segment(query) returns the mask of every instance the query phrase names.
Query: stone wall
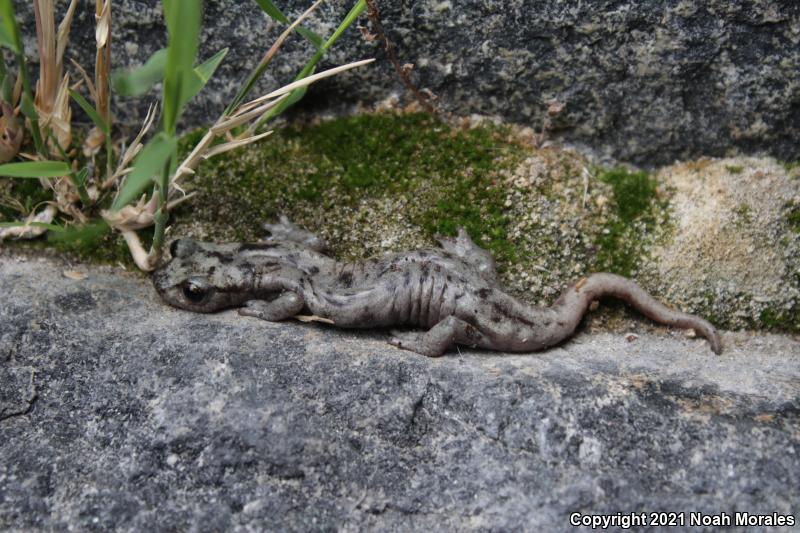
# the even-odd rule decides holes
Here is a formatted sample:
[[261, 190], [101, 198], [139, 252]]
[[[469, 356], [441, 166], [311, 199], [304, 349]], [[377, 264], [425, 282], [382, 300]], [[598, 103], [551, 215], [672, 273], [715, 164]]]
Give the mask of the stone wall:
[[[800, 6], [795, 0], [596, 0], [591, 2], [438, 0], [386, 0], [379, 3], [385, 29], [396, 45], [401, 62], [414, 63], [413, 79], [437, 95], [442, 108], [459, 115], [485, 114], [538, 128], [545, 126], [552, 137], [592, 149], [596, 153], [649, 166], [702, 155], [725, 155], [733, 152], [766, 153], [789, 161], [800, 157]], [[204, 58], [227, 45], [232, 49], [213, 84], [194, 104], [185, 124], [198, 124], [215, 117], [243, 77], [280, 32], [251, 1], [207, 0], [202, 54]], [[328, 57], [326, 66], [375, 55], [380, 63], [318, 86], [303, 104], [315, 108], [340, 110], [352, 103], [371, 105], [404, 88], [376, 41], [369, 44], [353, 26]], [[138, 65], [166, 42], [157, 1], [120, 0], [114, 4], [115, 36], [114, 65]], [[290, 80], [310, 55], [310, 47], [298, 37], [288, 45], [260, 87], [266, 89]], [[82, 6], [76, 20], [71, 53], [90, 69], [93, 63], [93, 14]], [[309, 27], [329, 36], [351, 5], [351, 1], [331, 0], [321, 7]], [[18, 6], [27, 28], [27, 48], [32, 56], [36, 53], [30, 5]], [[144, 114], [144, 100], [135, 112], [130, 102], [120, 102], [119, 118], [132, 123]], [[289, 15], [297, 15], [309, 3], [292, 0], [277, 3]]]

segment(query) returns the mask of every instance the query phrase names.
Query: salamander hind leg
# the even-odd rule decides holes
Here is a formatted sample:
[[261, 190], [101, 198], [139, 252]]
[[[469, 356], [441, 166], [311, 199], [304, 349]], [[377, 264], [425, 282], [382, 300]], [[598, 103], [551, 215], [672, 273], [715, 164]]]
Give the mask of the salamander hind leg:
[[319, 236], [292, 223], [285, 215], [281, 215], [278, 223], [271, 224], [266, 222], [262, 226], [266, 232], [266, 236], [262, 239], [266, 242], [291, 242], [302, 245], [317, 252], [323, 252], [327, 247], [326, 242]]
[[483, 334], [473, 326], [464, 321], [453, 316], [449, 316], [438, 323], [426, 332], [414, 332], [392, 331], [393, 338], [388, 342], [397, 347], [431, 357], [437, 357], [443, 355], [454, 343], [473, 346], [485, 346], [487, 342]]
[[249, 300], [238, 311], [240, 315], [254, 317], [268, 321], [278, 321], [286, 319], [296, 315], [304, 308], [304, 301], [296, 292], [287, 291], [282, 293], [276, 298], [272, 300]]
[[485, 279], [495, 281], [497, 278], [496, 266], [495, 261], [491, 254], [474, 243], [464, 228], [460, 226], [456, 239], [438, 236], [437, 239], [443, 249], [459, 257], [476, 268]]

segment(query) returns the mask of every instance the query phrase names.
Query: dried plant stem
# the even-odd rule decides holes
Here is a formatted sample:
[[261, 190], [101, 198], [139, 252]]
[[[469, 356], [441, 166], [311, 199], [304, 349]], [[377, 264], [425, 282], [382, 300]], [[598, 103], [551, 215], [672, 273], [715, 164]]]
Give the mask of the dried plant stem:
[[109, 134], [105, 135], [106, 163], [106, 176], [110, 177], [113, 172], [113, 147], [110, 133], [111, 127], [110, 97], [109, 92], [111, 53], [112, 30], [111, 19], [111, 0], [95, 0], [95, 7], [96, 29], [95, 36], [97, 45], [95, 69], [96, 109], [109, 128]]
[[37, 40], [40, 63], [40, 72], [37, 87], [35, 103], [41, 115], [46, 119], [52, 111], [52, 108], [60, 78], [57, 68], [56, 30], [55, 29], [53, 0], [34, 0], [34, 9], [36, 25]]
[[122, 155], [115, 172], [111, 175], [101, 184], [100, 188], [104, 190], [108, 189], [116, 183], [118, 178], [123, 176], [130, 171], [129, 166], [135, 157], [142, 149], [142, 140], [152, 126], [157, 114], [157, 105], [151, 105], [149, 108], [141, 129], [135, 138]]
[[147, 270], [151, 270], [159, 263], [167, 223], [169, 219], [168, 208], [168, 198], [170, 186], [170, 170], [171, 162], [164, 165], [160, 179], [157, 183], [158, 194], [157, 207], [153, 217], [155, 227], [151, 247], [147, 257], [150, 268]]
[[142, 271], [147, 272], [153, 270], [153, 265], [151, 267], [149, 255], [144, 249], [135, 231], [122, 231], [121, 233], [126, 242], [132, 257], [135, 263]]
[[428, 112], [434, 114], [437, 110], [431, 102], [431, 98], [420, 90], [412, 81], [409, 74], [409, 70], [400, 65], [395, 49], [394, 45], [389, 39], [385, 32], [381, 23], [380, 14], [375, 0], [366, 0], [368, 17], [376, 34], [381, 41], [388, 58], [405, 86], [411, 92], [422, 107]]
[[[63, 74], [63, 59], [71, 24], [78, 0], [71, 0], [64, 18], [56, 30], [55, 21], [55, 0], [34, 0], [34, 6], [40, 73], [33, 102], [38, 121], [40, 137], [51, 144], [56, 143], [63, 147], [68, 147], [71, 142], [71, 113], [69, 95], [69, 76]], [[58, 152], [53, 145], [48, 152], [46, 143], [42, 148], [47, 154], [39, 154], [45, 156], [52, 152]], [[49, 132], [55, 133], [52, 137]], [[29, 109], [28, 116], [32, 114]]]
[[342, 72], [348, 70], [374, 62], [374, 58], [362, 60], [337, 67], [332, 68], [316, 74], [302, 78], [284, 86], [268, 94], [253, 100], [241, 107], [251, 106], [254, 104], [262, 103], [266, 101], [291, 92], [296, 89], [307, 86], [315, 82]]

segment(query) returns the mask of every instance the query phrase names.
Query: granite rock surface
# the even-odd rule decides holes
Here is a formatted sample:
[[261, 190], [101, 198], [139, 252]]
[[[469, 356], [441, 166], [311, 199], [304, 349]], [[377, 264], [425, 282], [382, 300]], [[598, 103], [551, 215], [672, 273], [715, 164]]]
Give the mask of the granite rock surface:
[[384, 331], [341, 331], [317, 324], [269, 323], [240, 317], [232, 311], [211, 315], [191, 314], [162, 305], [147, 279], [107, 267], [74, 266], [52, 259], [19, 257], [4, 251], [0, 265], [0, 529], [81, 531], [362, 530], [568, 530], [571, 512], [695, 511], [797, 514], [800, 491], [800, 341], [787, 336], [725, 332], [726, 353], [714, 357], [704, 341], [664, 330], [631, 336], [584, 330], [564, 345], [539, 354], [510, 355], [464, 350], [433, 360], [387, 346]]
[[[409, 1], [389, 0], [378, 2], [386, 33], [395, 44], [400, 63], [414, 64], [412, 77], [417, 85], [434, 93], [442, 110], [462, 116], [478, 113], [548, 131], [547, 137], [586, 147], [599, 155], [649, 166], [702, 156], [765, 153], [784, 160], [800, 159], [800, 82], [800, 4], [792, 0], [673, 0], [566, 2]], [[254, 67], [281, 30], [251, 1], [207, 0], [200, 57], [207, 58], [226, 46], [231, 51], [207, 90], [191, 105], [185, 126], [213, 122], [248, 70]], [[409, 99], [378, 41], [367, 42], [353, 26], [323, 61], [323, 68], [375, 55], [377, 64], [323, 83], [310, 92], [303, 105], [318, 110], [341, 110], [354, 103], [370, 107], [397, 94]], [[114, 3], [114, 67], [137, 66], [165, 44], [166, 37], [157, 0], [121, 0]], [[298, 36], [287, 45], [257, 90], [265, 91], [292, 80], [314, 50]], [[69, 53], [90, 71], [94, 63], [94, 13], [82, 5], [76, 16]], [[331, 34], [353, 3], [330, 0], [307, 25], [322, 36]], [[140, 122], [154, 94], [137, 102], [118, 101], [118, 120], [133, 125]], [[30, 3], [19, 8], [29, 57], [36, 57], [35, 36]], [[309, 3], [290, 0], [276, 3], [290, 16], [298, 16]], [[369, 29], [365, 15], [359, 23]], [[56, 3], [65, 10], [66, 0]]]

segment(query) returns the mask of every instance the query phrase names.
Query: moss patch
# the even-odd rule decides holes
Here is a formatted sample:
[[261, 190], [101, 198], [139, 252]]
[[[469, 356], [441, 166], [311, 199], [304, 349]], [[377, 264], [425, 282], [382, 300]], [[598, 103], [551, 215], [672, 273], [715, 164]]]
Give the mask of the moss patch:
[[788, 204], [788, 212], [786, 218], [788, 224], [791, 230], [795, 233], [800, 233], [800, 204]]
[[753, 324], [753, 327], [757, 327], [769, 330], [778, 331], [789, 331], [795, 333], [800, 332], [800, 306], [796, 306], [787, 310], [779, 310], [770, 307], [761, 312], [759, 321]]
[[[278, 131], [268, 141], [204, 163], [190, 185], [200, 192], [191, 209], [193, 218], [208, 221], [224, 220], [226, 226], [235, 228], [233, 239], [252, 239], [260, 237], [260, 224], [284, 213], [315, 228], [342, 221], [324, 220], [325, 213], [355, 211], [364, 203], [408, 199], [401, 213], [396, 213], [405, 223], [421, 227], [429, 239], [436, 233], [454, 234], [458, 226], [465, 226], [473, 235], [484, 236], [483, 244], [503, 260], [514, 256], [507, 238], [507, 220], [503, 209], [504, 193], [498, 186], [499, 173], [517, 163], [523, 152], [523, 146], [510, 141], [506, 128], [487, 126], [470, 129], [455, 129], [426, 114], [371, 114], [333, 120], [306, 127], [291, 127]], [[336, 252], [359, 256], [365, 252], [341, 246], [341, 240], [329, 239]], [[383, 220], [370, 220], [370, 213], [361, 213], [361, 225], [382, 224]], [[187, 208], [180, 216], [189, 214]]]
[[740, 165], [728, 165], [725, 167], [728, 172], [732, 174], [739, 174], [743, 171], [744, 167]]
[[644, 248], [644, 242], [635, 235], [644, 228], [646, 234], [653, 228], [656, 219], [657, 199], [657, 181], [645, 172], [631, 172], [623, 168], [616, 168], [598, 173], [598, 179], [611, 185], [613, 193], [613, 204], [615, 212], [606, 224], [595, 241], [598, 248], [596, 263], [598, 270], [604, 270], [630, 277], [637, 267]]
[[0, 220], [5, 221], [12, 221], [18, 218], [21, 210], [27, 214], [45, 202], [51, 199], [51, 195], [42, 187], [37, 179], [22, 179], [0, 178]]

